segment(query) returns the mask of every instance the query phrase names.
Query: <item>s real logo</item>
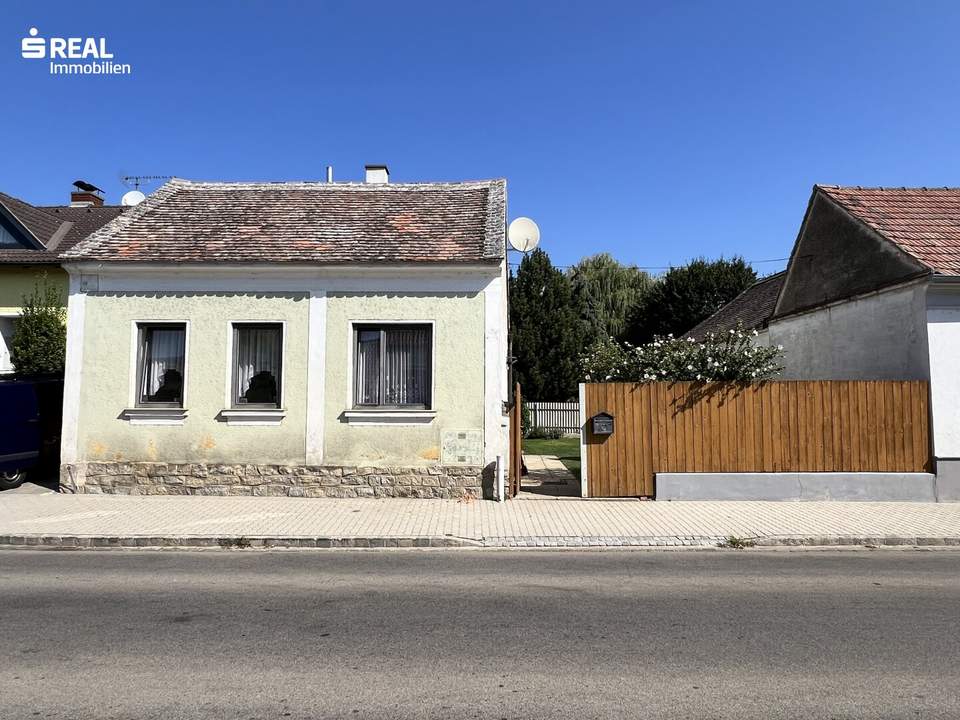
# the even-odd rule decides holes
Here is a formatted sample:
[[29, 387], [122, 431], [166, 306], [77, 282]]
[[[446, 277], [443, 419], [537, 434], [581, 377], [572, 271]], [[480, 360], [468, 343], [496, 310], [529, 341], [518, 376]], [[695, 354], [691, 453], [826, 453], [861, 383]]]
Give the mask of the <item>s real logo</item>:
[[46, 51], [46, 43], [45, 39], [36, 37], [38, 33], [37, 28], [30, 28], [29, 33], [30, 37], [23, 38], [21, 42], [21, 53], [23, 58], [30, 59], [44, 59]]
[[[112, 62], [114, 54], [108, 50], [106, 38], [52, 37], [48, 39], [40, 36], [37, 27], [31, 27], [28, 32], [28, 36], [21, 39], [21, 54], [24, 59], [50, 59], [49, 68], [51, 74], [80, 74], [84, 75], [121, 74], [131, 74], [130, 64]], [[63, 60], [68, 62], [58, 63], [53, 60]]]

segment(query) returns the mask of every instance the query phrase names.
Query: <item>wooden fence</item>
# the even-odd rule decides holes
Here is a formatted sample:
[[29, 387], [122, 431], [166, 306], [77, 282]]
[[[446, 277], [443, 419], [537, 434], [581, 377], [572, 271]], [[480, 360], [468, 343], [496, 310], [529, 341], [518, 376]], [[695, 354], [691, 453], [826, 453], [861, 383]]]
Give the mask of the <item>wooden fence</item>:
[[580, 429], [579, 402], [528, 402], [527, 406], [530, 416], [530, 424], [532, 428], [540, 428], [546, 430], [557, 430], [564, 433], [578, 433]]
[[513, 498], [519, 493], [521, 486], [523, 462], [522, 457], [522, 438], [523, 440], [521, 409], [522, 401], [521, 387], [519, 383], [515, 383], [514, 388], [513, 401], [509, 413], [509, 449], [508, 464], [506, 476], [507, 481], [504, 490], [506, 499]]
[[[653, 496], [656, 472], [931, 472], [928, 383], [924, 381], [776, 381], [751, 385], [674, 383], [633, 384], [629, 383], [588, 384], [583, 387], [587, 491], [590, 497]], [[590, 418], [601, 411], [614, 415], [614, 434], [602, 436], [592, 434]]]

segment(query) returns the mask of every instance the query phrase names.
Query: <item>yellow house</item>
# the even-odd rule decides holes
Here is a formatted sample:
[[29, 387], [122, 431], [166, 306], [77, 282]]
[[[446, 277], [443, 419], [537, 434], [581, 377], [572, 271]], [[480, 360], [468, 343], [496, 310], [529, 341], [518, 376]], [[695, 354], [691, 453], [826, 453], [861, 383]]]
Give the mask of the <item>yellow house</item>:
[[116, 206], [104, 206], [101, 198], [96, 193], [74, 192], [69, 206], [36, 206], [0, 192], [0, 375], [14, 372], [9, 350], [17, 319], [20, 315], [24, 296], [30, 294], [42, 278], [62, 289], [64, 301], [67, 297], [68, 275], [59, 265], [58, 253], [72, 247], [89, 234], [119, 215], [123, 208]]
[[79, 493], [457, 497], [494, 495], [506, 445], [507, 341], [505, 234], [505, 182], [390, 184], [385, 166], [370, 166], [364, 183], [227, 183], [172, 180], [140, 204], [63, 255], [70, 278], [61, 489]]

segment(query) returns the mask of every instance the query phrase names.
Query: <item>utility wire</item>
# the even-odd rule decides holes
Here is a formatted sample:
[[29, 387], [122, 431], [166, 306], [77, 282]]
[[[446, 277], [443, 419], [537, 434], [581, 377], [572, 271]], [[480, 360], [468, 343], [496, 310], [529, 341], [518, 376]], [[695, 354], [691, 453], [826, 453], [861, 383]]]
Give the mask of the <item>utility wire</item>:
[[[641, 270], [669, 270], [673, 268], [682, 267], [682, 265], [660, 266], [643, 266], [625, 265], [628, 267], [635, 267]], [[791, 258], [784, 257], [782, 258], [755, 260], [745, 260], [744, 262], [749, 265], [787, 261]], [[577, 265], [554, 265], [555, 268], [563, 270], [575, 267]], [[509, 267], [519, 267], [520, 262], [509, 262]]]

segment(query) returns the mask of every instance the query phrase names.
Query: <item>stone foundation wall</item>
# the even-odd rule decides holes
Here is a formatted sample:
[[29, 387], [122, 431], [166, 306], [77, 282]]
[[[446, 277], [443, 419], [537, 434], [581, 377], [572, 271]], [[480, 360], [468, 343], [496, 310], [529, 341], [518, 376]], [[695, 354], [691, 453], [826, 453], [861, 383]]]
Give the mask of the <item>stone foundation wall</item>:
[[226, 495], [354, 498], [367, 497], [458, 498], [470, 496], [478, 499], [484, 496], [484, 470], [477, 466], [390, 467], [334, 467], [259, 465], [212, 465], [192, 463], [89, 462], [61, 465], [60, 486], [62, 492], [74, 493], [141, 495]]

